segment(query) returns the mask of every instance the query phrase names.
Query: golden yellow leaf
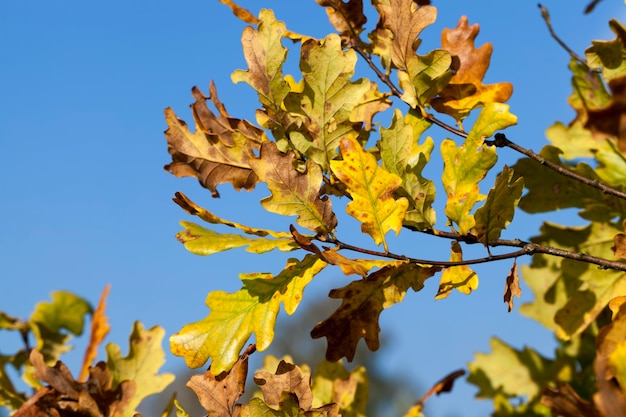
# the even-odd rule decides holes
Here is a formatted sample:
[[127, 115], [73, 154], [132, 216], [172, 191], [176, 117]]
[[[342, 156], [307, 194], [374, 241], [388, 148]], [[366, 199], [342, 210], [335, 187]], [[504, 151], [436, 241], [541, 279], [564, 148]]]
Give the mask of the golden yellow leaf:
[[[454, 266], [444, 269], [440, 282], [438, 292], [435, 299], [440, 299], [445, 298], [455, 289], [464, 294], [469, 294], [478, 287], [478, 278], [475, 272], [470, 269], [467, 265], [462, 265], [458, 266]], [[454, 262], [462, 261], [462, 250], [460, 244], [456, 241], [451, 243], [452, 248], [450, 260]]]
[[382, 243], [386, 251], [388, 247], [384, 236], [388, 231], [392, 230], [399, 234], [408, 205], [408, 200], [404, 197], [394, 199], [393, 192], [400, 187], [402, 181], [400, 177], [387, 171], [379, 166], [376, 160], [370, 153], [365, 151], [358, 141], [349, 135], [341, 140], [340, 147], [343, 158], [341, 161], [331, 160], [331, 168], [333, 172], [346, 186], [353, 199], [346, 207], [347, 212], [362, 223], [361, 230], [371, 236], [377, 245]]

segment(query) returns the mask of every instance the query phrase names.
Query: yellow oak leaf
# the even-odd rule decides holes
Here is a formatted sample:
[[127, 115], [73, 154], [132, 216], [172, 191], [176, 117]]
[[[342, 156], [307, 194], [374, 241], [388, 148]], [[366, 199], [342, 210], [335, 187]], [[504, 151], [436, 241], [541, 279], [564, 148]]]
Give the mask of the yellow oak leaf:
[[444, 163], [444, 169], [442, 175], [442, 181], [448, 197], [445, 208], [445, 212], [450, 222], [458, 225], [460, 234], [467, 234], [475, 225], [475, 218], [470, 213], [476, 202], [485, 198], [480, 194], [479, 183], [496, 163], [497, 157], [495, 146], [484, 146], [484, 138], [492, 135], [498, 130], [503, 129], [516, 123], [516, 117], [508, 112], [509, 106], [501, 103], [490, 103], [481, 111], [464, 144], [457, 146], [455, 142], [450, 139], [445, 139], [441, 144], [441, 152]]
[[[440, 299], [445, 298], [455, 289], [464, 294], [469, 294], [478, 287], [478, 275], [466, 265], [447, 267], [442, 273], [438, 292], [434, 299]], [[462, 261], [462, 250], [460, 244], [456, 241], [451, 243], [452, 249], [450, 259], [450, 261], [455, 262]]]
[[430, 104], [438, 111], [450, 115], [459, 121], [468, 116], [471, 110], [494, 102], [503, 103], [511, 97], [514, 88], [508, 82], [486, 85], [482, 82], [490, 63], [493, 46], [487, 43], [476, 49], [474, 43], [479, 31], [478, 24], [469, 25], [467, 17], [462, 15], [456, 28], [452, 29], [445, 29], [442, 33], [442, 49], [449, 51], [453, 58], [458, 65], [454, 68], [455, 72], [448, 84]]
[[[258, 180], [248, 162], [260, 148], [261, 143], [267, 141], [263, 131], [244, 120], [235, 119], [228, 115], [223, 103], [219, 101], [214, 84], [210, 84], [210, 96], [206, 97], [196, 86], [191, 90], [196, 102], [191, 105], [196, 126], [196, 130], [192, 133], [185, 122], [177, 118], [171, 107], [164, 110], [168, 127], [165, 133], [168, 144], [168, 151], [172, 157], [172, 163], [165, 166], [166, 170], [179, 177], [195, 176], [203, 186], [209, 189], [214, 197], [219, 197], [216, 186], [229, 181], [237, 190], [254, 188]], [[206, 105], [206, 99], [210, 99], [220, 114], [216, 116]]]
[[202, 320], [185, 325], [180, 331], [170, 337], [170, 347], [173, 354], [184, 357], [188, 366], [195, 368], [202, 366], [211, 358], [211, 372], [215, 375], [228, 370], [235, 364], [244, 345], [254, 332], [256, 336], [256, 346], [259, 351], [267, 349], [273, 340], [275, 323], [282, 301], [287, 314], [293, 314], [302, 299], [304, 288], [327, 264], [313, 255], [308, 255], [301, 261], [291, 258], [283, 271], [276, 276], [265, 273], [240, 274], [244, 286], [234, 294], [221, 291], [213, 291], [207, 296], [206, 303], [210, 310], [209, 315]]
[[350, 136], [346, 136], [341, 141], [340, 147], [343, 159], [339, 161], [331, 161], [331, 168], [336, 177], [344, 183], [353, 199], [346, 207], [347, 212], [362, 223], [361, 230], [372, 237], [377, 245], [382, 244], [387, 251], [387, 244], [385, 240], [385, 234], [392, 229], [397, 235], [402, 227], [402, 223], [408, 206], [408, 200], [404, 197], [394, 199], [393, 192], [400, 187], [402, 181], [400, 177], [385, 170], [378, 165], [376, 159], [369, 152], [365, 151], [358, 141]]

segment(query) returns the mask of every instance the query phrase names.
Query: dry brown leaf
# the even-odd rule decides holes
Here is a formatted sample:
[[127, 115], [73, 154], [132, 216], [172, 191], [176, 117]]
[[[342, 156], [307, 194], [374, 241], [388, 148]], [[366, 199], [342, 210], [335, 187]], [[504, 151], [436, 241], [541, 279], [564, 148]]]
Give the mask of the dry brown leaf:
[[277, 410], [279, 409], [282, 396], [284, 392], [295, 394], [301, 409], [309, 411], [312, 407], [313, 397], [310, 385], [310, 374], [304, 372], [297, 366], [281, 360], [274, 374], [264, 371], [257, 372], [254, 376], [254, 381], [261, 389], [266, 404], [270, 407]]
[[101, 295], [98, 305], [93, 314], [92, 318], [89, 343], [86, 349], [78, 380], [79, 381], [85, 381], [89, 373], [89, 369], [97, 356], [97, 352], [98, 348], [110, 330], [108, 319], [105, 315], [106, 307], [106, 302], [110, 289], [110, 284], [107, 284]]
[[[614, 244], [611, 248], [617, 258], [626, 259], [626, 234], [622, 233], [618, 233], [614, 238]], [[623, 222], [623, 228], [626, 232], [626, 218]]]
[[186, 385], [195, 392], [201, 405], [207, 412], [209, 417], [230, 417], [236, 415], [239, 406], [236, 402], [244, 392], [245, 385], [248, 369], [248, 356], [251, 350], [247, 349], [239, 358], [230, 371], [225, 371], [214, 377], [209, 368], [204, 374], [192, 376]]
[[519, 276], [517, 272], [517, 265], [515, 261], [509, 273], [506, 278], [505, 290], [504, 295], [504, 302], [508, 304], [508, 312], [512, 311], [514, 304], [513, 299], [516, 295], [519, 299], [521, 295], [521, 288], [519, 282]]
[[363, 4], [362, 0], [349, 0], [345, 2], [342, 0], [315, 0], [318, 5], [326, 7], [326, 11], [330, 22], [341, 35], [350, 38], [356, 38], [363, 30], [363, 25], [368, 21], [363, 12]]
[[83, 383], [75, 381], [67, 368], [62, 362], [58, 361], [53, 368], [45, 364], [42, 354], [36, 350], [32, 350], [29, 359], [35, 370], [34, 376], [50, 386], [40, 388], [37, 393], [21, 406], [14, 416], [21, 417], [56, 417], [70, 414], [94, 417], [122, 417], [135, 393], [135, 381], [123, 381], [112, 391], [112, 378], [104, 362], [100, 362], [93, 367], [89, 369], [89, 379]]
[[[216, 188], [218, 184], [229, 182], [238, 190], [244, 189], [251, 190], [259, 180], [248, 163], [259, 150], [262, 142], [267, 140], [263, 131], [246, 121], [230, 117], [223, 104], [218, 98], [214, 83], [210, 82], [210, 97], [206, 97], [196, 86], [191, 90], [196, 101], [191, 105], [196, 126], [196, 130], [192, 133], [185, 122], [177, 118], [171, 107], [164, 110], [168, 127], [165, 133], [168, 143], [168, 151], [172, 157], [172, 162], [163, 168], [179, 177], [195, 176], [203, 186], [212, 192], [213, 197], [220, 197]], [[215, 115], [208, 107], [206, 102], [209, 98], [218, 111], [220, 115]]]
[[581, 398], [570, 385], [564, 382], [558, 382], [557, 388], [547, 387], [544, 389], [541, 401], [542, 404], [549, 408], [554, 416], [569, 417], [606, 417], [599, 412], [593, 404]]
[[400, 69], [405, 69], [410, 56], [414, 56], [420, 42], [418, 36], [427, 26], [435, 22], [437, 14], [437, 8], [428, 5], [419, 6], [412, 0], [395, 0], [385, 1], [377, 0], [372, 2], [374, 7], [378, 10], [380, 17], [375, 30], [369, 37], [373, 40], [375, 52], [380, 55], [384, 66], [388, 68], [391, 64]]

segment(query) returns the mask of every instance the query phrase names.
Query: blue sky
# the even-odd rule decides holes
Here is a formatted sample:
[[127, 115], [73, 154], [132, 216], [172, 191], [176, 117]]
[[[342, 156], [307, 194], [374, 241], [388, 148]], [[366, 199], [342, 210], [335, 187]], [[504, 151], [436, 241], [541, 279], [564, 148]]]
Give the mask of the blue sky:
[[[164, 1], [52, 2], [7, 0], [0, 15], [0, 40], [3, 59], [0, 68], [0, 148], [5, 174], [0, 183], [0, 311], [26, 318], [36, 302], [48, 299], [52, 290], [69, 289], [95, 303], [107, 282], [112, 284], [107, 310], [113, 329], [107, 340], [125, 346], [133, 322], [140, 319], [146, 326], [160, 324], [169, 335], [209, 313], [203, 301], [211, 289], [238, 290], [238, 273], [259, 271], [278, 272], [284, 267], [285, 254], [258, 257], [242, 251], [233, 251], [206, 258], [190, 254], [173, 238], [186, 215], [170, 200], [176, 190], [185, 192], [191, 199], [224, 217], [254, 225], [287, 230], [289, 221], [250, 206], [268, 194], [264, 188], [240, 195], [227, 184], [220, 187], [221, 199], [215, 200], [192, 179], [177, 179], [162, 169], [169, 161], [164, 134], [163, 108], [171, 106], [180, 117], [190, 122], [191, 87], [197, 85], [206, 92], [211, 79], [217, 84], [219, 96], [233, 116], [254, 120], [257, 103], [254, 93], [246, 84], [232, 85], [230, 72], [245, 67], [239, 39], [244, 24], [231, 15], [229, 9], [213, 0]], [[478, 291], [468, 297], [455, 293], [448, 299], [434, 302], [437, 280], [428, 283], [422, 292], [408, 295], [405, 302], [384, 312], [381, 319], [382, 334], [389, 343], [378, 360], [386, 372], [407, 374], [415, 384], [415, 398], [448, 372], [467, 365], [476, 351], [489, 351], [489, 338], [494, 334], [517, 347], [530, 345], [549, 355], [553, 345], [552, 336], [515, 311], [507, 315], [502, 295], [509, 262], [476, 268], [481, 281]], [[424, 53], [440, 45], [441, 28], [454, 27], [462, 14], [482, 27], [477, 43], [492, 42], [495, 48], [486, 82], [510, 81], [515, 85], [510, 110], [519, 117], [519, 125], [506, 131], [509, 138], [538, 151], [545, 143], [544, 130], [557, 120], [568, 122], [574, 114], [565, 101], [571, 90], [567, 73], [568, 56], [549, 36], [535, 2], [433, 1], [440, 7], [437, 22], [422, 33], [423, 43], [418, 52]], [[586, 1], [566, 2], [554, 0], [543, 3], [550, 9], [555, 29], [572, 48], [581, 54], [593, 39], [613, 39], [607, 24], [609, 18], [624, 18], [626, 8], [621, 0], [604, 0], [589, 17], [582, 14]], [[240, 2], [256, 14], [260, 6], [272, 8], [291, 30], [319, 37], [330, 31], [323, 10], [312, 1], [248, 1]], [[449, 396], [432, 399], [428, 407], [429, 417], [486, 415], [491, 404], [472, 400], [476, 388], [461, 382]], [[422, 242], [408, 232], [391, 244], [392, 250], [419, 257], [448, 258], [447, 247]], [[342, 286], [351, 280], [337, 271], [320, 276], [306, 291], [304, 299], [324, 296], [330, 288]], [[542, 218], [519, 214], [505, 238], [527, 238], [537, 231]], [[183, 360], [169, 355], [166, 370], [175, 372], [184, 366]], [[519, 156], [503, 149], [499, 162], [512, 164]], [[75, 371], [82, 352], [81, 344], [68, 360]], [[16, 343], [0, 334], [0, 351], [8, 350]], [[443, 130], [432, 128], [429, 133], [437, 143], [447, 136]], [[440, 185], [435, 165], [430, 176]], [[291, 63], [298, 56], [296, 47], [290, 52]], [[357, 76], [374, 77], [363, 69]], [[527, 290], [521, 302], [532, 299]], [[440, 213], [438, 227], [446, 227]]]

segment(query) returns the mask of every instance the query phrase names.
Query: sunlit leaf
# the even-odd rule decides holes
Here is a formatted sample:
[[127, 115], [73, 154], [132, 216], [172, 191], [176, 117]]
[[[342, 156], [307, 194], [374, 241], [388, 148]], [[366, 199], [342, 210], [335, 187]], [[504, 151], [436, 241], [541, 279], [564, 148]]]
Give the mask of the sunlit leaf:
[[244, 54], [248, 67], [248, 71], [238, 70], [232, 74], [233, 83], [245, 82], [257, 91], [260, 103], [264, 108], [257, 113], [257, 120], [262, 127], [272, 130], [276, 141], [285, 137], [288, 122], [284, 119], [285, 111], [282, 106], [284, 100], [290, 90], [289, 85], [283, 77], [282, 68], [287, 56], [287, 49], [283, 47], [281, 42], [286, 30], [285, 24], [276, 20], [272, 11], [262, 9], [259, 16], [258, 31], [251, 27], [246, 27], [243, 32], [242, 41]]
[[175, 355], [184, 357], [188, 366], [196, 368], [204, 365], [208, 359], [212, 359], [211, 372], [216, 375], [231, 368], [237, 360], [241, 349], [254, 332], [256, 336], [256, 345], [259, 352], [267, 349], [274, 337], [274, 326], [281, 302], [284, 303], [287, 314], [293, 314], [302, 298], [304, 288], [316, 274], [324, 268], [327, 264], [313, 255], [308, 255], [301, 261], [290, 259], [285, 269], [275, 277], [270, 274], [240, 274], [243, 284], [242, 289], [234, 293], [227, 293], [223, 291], [213, 291], [207, 296], [206, 303], [211, 311], [208, 316], [200, 321], [188, 324], [170, 338], [171, 350]]
[[250, 164], [260, 180], [266, 183], [272, 195], [260, 201], [263, 207], [269, 211], [287, 216], [297, 216], [296, 222], [300, 225], [315, 232], [325, 234], [332, 232], [337, 224], [337, 220], [332, 210], [332, 205], [327, 196], [319, 197], [322, 180], [322, 173], [320, 167], [312, 161], [307, 161], [305, 171], [301, 172], [295, 169], [293, 151], [283, 155], [271, 141], [262, 145], [259, 158], [250, 160]]
[[592, 46], [585, 51], [588, 65], [592, 68], [601, 68], [603, 77], [608, 82], [618, 78], [626, 77], [626, 28], [620, 22], [612, 18], [609, 22], [610, 29], [618, 36], [612, 41], [591, 40]]
[[459, 228], [459, 233], [466, 234], [475, 224], [474, 218], [470, 213], [476, 202], [481, 200], [485, 197], [479, 193], [479, 183], [494, 165], [497, 159], [495, 147], [484, 146], [484, 138], [492, 135], [497, 131], [515, 124], [518, 119], [508, 111], [509, 105], [495, 103], [491, 103], [483, 109], [463, 145], [457, 146], [455, 142], [449, 139], [444, 140], [441, 145], [441, 152], [444, 163], [444, 168], [442, 176], [443, 185], [448, 197], [445, 208], [445, 212], [450, 222], [456, 223]]
[[165, 362], [165, 353], [161, 345], [165, 330], [157, 325], [146, 331], [140, 322], [135, 322], [130, 338], [130, 344], [127, 356], [123, 358], [120, 346], [110, 343], [106, 345], [107, 357], [107, 367], [110, 371], [113, 381], [112, 385], [113, 389], [125, 381], [133, 381], [135, 385], [135, 391], [132, 399], [124, 411], [124, 417], [131, 417], [135, 415], [137, 406], [142, 402], [145, 397], [161, 392], [176, 378], [170, 373], [163, 373], [159, 374], [159, 370]]
[[[434, 299], [440, 299], [445, 298], [455, 289], [464, 294], [469, 294], [478, 288], [478, 276], [468, 265], [459, 265], [445, 268], [442, 273], [438, 291]], [[458, 262], [462, 261], [462, 250], [460, 245], [457, 241], [451, 243], [451, 252], [450, 261], [454, 262]]]
[[187, 196], [180, 192], [176, 192], [173, 201], [189, 214], [198, 216], [205, 221], [212, 224], [219, 224], [238, 229], [247, 234], [255, 235], [263, 237], [267, 236], [271, 236], [278, 239], [291, 237], [289, 232], [277, 232], [267, 229], [263, 229], [252, 227], [224, 219], [219, 217], [207, 210], [199, 206], [190, 200]]
[[432, 102], [432, 106], [438, 111], [453, 116], [459, 121], [468, 116], [470, 111], [478, 107], [485, 106], [490, 103], [504, 103], [512, 96], [513, 86], [509, 83], [501, 83], [485, 85], [482, 81], [488, 69], [493, 48], [491, 44], [487, 43], [476, 49], [474, 43], [479, 31], [478, 24], [469, 25], [467, 16], [462, 16], [456, 28], [452, 29], [445, 29], [442, 33], [442, 48], [450, 53], [455, 59], [457, 63], [454, 68], [454, 74], [449, 83]]
[[342, 304], [329, 318], [316, 325], [310, 334], [314, 338], [326, 337], [328, 342], [326, 359], [334, 362], [345, 356], [350, 362], [353, 358], [359, 341], [362, 337], [370, 350], [374, 351], [378, 349], [380, 344], [378, 336], [380, 330], [378, 319], [382, 311], [403, 300], [407, 290], [411, 288], [415, 291], [422, 290], [425, 281], [441, 269], [433, 267], [423, 267], [413, 264], [402, 264], [404, 265], [385, 267], [373, 273], [364, 279], [352, 282], [346, 286], [339, 289], [333, 289], [328, 296], [332, 298], [342, 298]]
[[177, 233], [176, 237], [184, 245], [186, 249], [195, 254], [205, 256], [232, 249], [242, 247], [246, 247], [246, 251], [258, 254], [268, 252], [275, 249], [285, 252], [294, 250], [298, 248], [291, 237], [275, 238], [265, 238], [261, 237], [255, 238], [237, 234], [223, 234], [210, 230], [191, 222], [180, 221], [180, 224], [184, 227], [183, 231]]
[[452, 62], [452, 58], [449, 52], [444, 50], [435, 50], [423, 56], [415, 55], [408, 58], [406, 70], [398, 71], [399, 86], [403, 89], [402, 99], [412, 107], [424, 107], [449, 83], [452, 76], [450, 69]]
[[300, 408], [307, 410], [312, 408], [313, 397], [310, 385], [310, 374], [304, 372], [297, 366], [284, 361], [280, 361], [275, 372], [259, 371], [254, 374], [254, 381], [260, 387], [265, 403], [276, 410], [280, 407], [281, 397], [282, 392], [293, 393], [297, 397]]
[[298, 152], [308, 157], [321, 166], [324, 171], [328, 171], [329, 163], [337, 154], [340, 138], [350, 134], [359, 135], [363, 123], [350, 120], [353, 110], [360, 104], [371, 100], [371, 82], [365, 79], [360, 79], [355, 82], [351, 81], [357, 58], [356, 54], [352, 49], [342, 50], [341, 41], [338, 35], [331, 34], [321, 41], [310, 40], [303, 43], [301, 50], [300, 68], [302, 72], [304, 83], [302, 93], [290, 93], [285, 101], [285, 106], [294, 118], [298, 117], [302, 118], [302, 126], [290, 133], [290, 141]]
[[362, 223], [361, 230], [372, 237], [377, 245], [382, 243], [386, 251], [387, 247], [384, 235], [392, 229], [397, 235], [402, 227], [402, 222], [408, 206], [408, 200], [403, 197], [393, 199], [393, 193], [401, 184], [401, 178], [394, 174], [389, 173], [378, 165], [376, 160], [370, 153], [366, 152], [358, 142], [348, 135], [341, 142], [341, 151], [343, 160], [331, 162], [332, 171], [347, 187], [353, 199], [346, 207], [347, 212]]

